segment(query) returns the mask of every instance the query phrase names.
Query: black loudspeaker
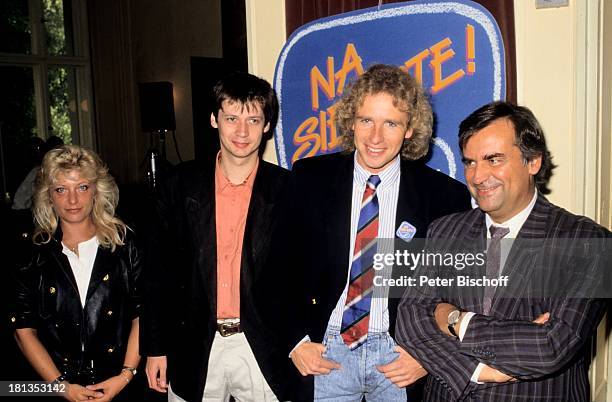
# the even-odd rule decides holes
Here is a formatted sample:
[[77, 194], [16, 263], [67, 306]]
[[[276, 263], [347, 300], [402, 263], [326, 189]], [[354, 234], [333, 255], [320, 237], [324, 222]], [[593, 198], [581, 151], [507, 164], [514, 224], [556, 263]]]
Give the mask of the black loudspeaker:
[[139, 83], [140, 112], [141, 116], [141, 128], [143, 132], [151, 132], [164, 130], [175, 131], [176, 127], [173, 98], [173, 86], [171, 82], [151, 82], [149, 83]]

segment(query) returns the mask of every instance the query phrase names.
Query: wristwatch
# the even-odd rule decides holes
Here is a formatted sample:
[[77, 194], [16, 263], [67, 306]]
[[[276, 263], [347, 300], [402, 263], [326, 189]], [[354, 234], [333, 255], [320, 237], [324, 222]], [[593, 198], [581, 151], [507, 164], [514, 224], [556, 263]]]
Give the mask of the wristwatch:
[[130, 367], [126, 366], [123, 366], [122, 371], [126, 371], [130, 372], [133, 376], [135, 376], [137, 372], [137, 369], [135, 368]]
[[454, 327], [459, 321], [461, 315], [461, 311], [457, 309], [455, 309], [449, 313], [447, 321], [448, 325], [448, 329], [449, 331], [454, 337], [459, 338], [459, 337], [454, 328]]
[[63, 374], [57, 377], [57, 378], [50, 382], [50, 383], [54, 385], [59, 384], [65, 381], [66, 381], [66, 376]]

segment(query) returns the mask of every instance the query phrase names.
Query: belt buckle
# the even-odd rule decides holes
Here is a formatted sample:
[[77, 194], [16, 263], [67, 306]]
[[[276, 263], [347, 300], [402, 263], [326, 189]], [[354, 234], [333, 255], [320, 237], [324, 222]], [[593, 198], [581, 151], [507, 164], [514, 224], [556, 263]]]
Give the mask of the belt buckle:
[[236, 323], [223, 323], [218, 325], [218, 329], [221, 336], [223, 337], [227, 337], [235, 334], [240, 332], [240, 323], [238, 322]]

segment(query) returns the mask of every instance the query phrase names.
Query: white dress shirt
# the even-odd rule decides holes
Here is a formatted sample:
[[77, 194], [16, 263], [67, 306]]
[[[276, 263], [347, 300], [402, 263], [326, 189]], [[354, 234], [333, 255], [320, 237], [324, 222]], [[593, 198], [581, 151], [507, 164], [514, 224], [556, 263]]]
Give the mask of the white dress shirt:
[[71, 250], [62, 242], [63, 252], [67, 257], [76, 281], [82, 307], [86, 306], [85, 305], [87, 293], [95, 259], [97, 254], [99, 243], [97, 237], [95, 236], [84, 242], [78, 243], [78, 255]]
[[[485, 214], [485, 219], [487, 231], [487, 239], [491, 238], [489, 229], [491, 225], [508, 228], [509, 232], [504, 238], [512, 239], [517, 237], [520, 230], [530, 214], [536, 202], [538, 195], [537, 189], [535, 189], [532, 199], [526, 208], [505, 222], [499, 224], [494, 222], [488, 214]], [[464, 337], [471, 319], [476, 314], [472, 312], [467, 312], [461, 322], [458, 336], [460, 341], [462, 341]], [[509, 253], [510, 243], [501, 241], [501, 256], [502, 256], [500, 265], [502, 273], [507, 257]], [[470, 381], [482, 384], [478, 379], [482, 370], [485, 365], [483, 363], [479, 363], [474, 372]]]

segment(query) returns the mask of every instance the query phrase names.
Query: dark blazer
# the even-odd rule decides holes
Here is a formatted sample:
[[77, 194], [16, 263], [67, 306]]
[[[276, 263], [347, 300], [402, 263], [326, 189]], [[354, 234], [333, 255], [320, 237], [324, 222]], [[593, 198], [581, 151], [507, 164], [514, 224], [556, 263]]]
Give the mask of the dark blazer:
[[123, 246], [117, 246], [114, 251], [99, 247], [95, 259], [87, 292], [85, 306], [81, 305], [77, 284], [67, 257], [62, 253], [61, 230], [46, 244], [34, 245], [31, 261], [16, 271], [15, 296], [10, 318], [14, 328], [33, 328], [37, 330], [37, 335], [59, 370], [68, 376], [69, 381], [85, 385], [107, 379], [118, 374], [122, 368], [133, 319], [139, 316], [140, 302], [139, 278], [142, 262], [132, 235], [129, 230]]
[[[332, 312], [346, 284], [349, 266], [350, 228], [354, 162], [354, 154], [344, 154], [340, 153], [301, 160], [294, 164], [282, 224], [275, 236], [272, 258], [277, 260], [269, 265], [275, 269], [274, 275], [269, 276], [268, 286], [274, 282], [274, 291], [283, 302], [274, 306], [267, 319], [278, 324], [276, 332], [282, 334], [286, 357], [305, 335], [309, 335], [313, 342], [321, 342]], [[469, 194], [465, 186], [445, 175], [429, 168], [421, 162], [402, 161], [395, 229], [405, 220], [418, 228], [415, 237], [424, 237], [428, 223], [441, 216], [470, 208]], [[313, 376], [302, 377], [293, 364], [289, 364], [294, 390], [293, 400], [313, 400]], [[400, 299], [389, 299], [390, 332], [393, 336], [397, 307]]]
[[[210, 351], [216, 330], [217, 294], [217, 268], [214, 174], [216, 158], [211, 158], [203, 162], [190, 162], [179, 165], [166, 181], [156, 199], [156, 218], [150, 234], [150, 242], [147, 253], [146, 293], [141, 326], [141, 354], [145, 356], [168, 356], [168, 378], [175, 393], [187, 401], [200, 401], [203, 395]], [[243, 243], [240, 278], [240, 302], [241, 326], [268, 384], [279, 397], [283, 395], [282, 375], [286, 366], [286, 358], [281, 359], [260, 319], [251, 295], [256, 281], [267, 257], [271, 233], [277, 221], [277, 199], [283, 188], [288, 172], [264, 161], [260, 161], [249, 205]]]
[[[497, 402], [510, 401], [589, 401], [588, 361], [585, 357], [585, 347], [603, 314], [604, 304], [595, 300], [571, 298], [568, 293], [560, 294], [537, 292], [538, 284], [532, 280], [539, 269], [560, 278], [573, 269], [579, 276], [569, 279], [568, 284], [582, 285], [588, 277], [586, 261], [592, 260], [599, 253], [586, 252], [580, 263], [566, 265], [558, 258], [569, 245], [575, 245], [577, 250], [586, 249], [587, 239], [609, 238], [611, 233], [587, 218], [574, 215], [548, 202], [543, 196], [539, 196], [533, 209], [520, 231], [507, 258], [503, 273], [513, 281], [513, 286], [496, 290], [489, 316], [482, 315], [482, 292], [474, 294], [458, 293], [443, 297], [418, 296], [404, 299], [400, 305], [396, 332], [399, 343], [416, 357], [429, 373], [425, 389], [425, 400], [434, 402], [469, 400]], [[486, 232], [485, 215], [479, 208], [471, 211], [441, 218], [432, 224], [428, 232], [428, 240], [443, 248], [447, 247], [457, 250], [486, 250]], [[470, 320], [465, 336], [461, 342], [440, 332], [433, 317], [435, 306], [442, 301], [446, 301], [462, 309], [478, 313]], [[490, 383], [479, 385], [469, 380], [480, 361], [520, 380], [501, 384]], [[533, 320], [546, 311], [552, 315], [545, 325], [532, 324]], [[556, 287], [563, 288], [560, 280]]]

